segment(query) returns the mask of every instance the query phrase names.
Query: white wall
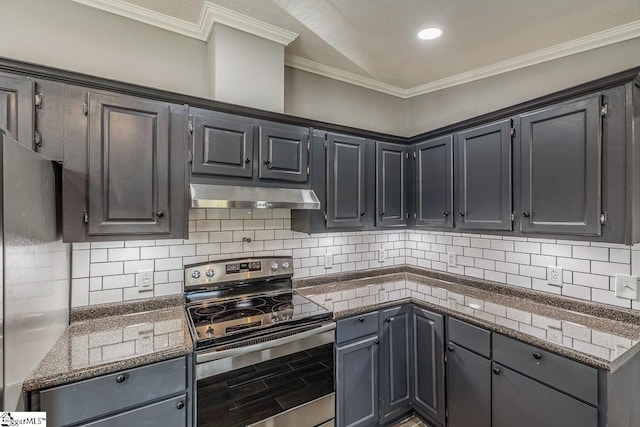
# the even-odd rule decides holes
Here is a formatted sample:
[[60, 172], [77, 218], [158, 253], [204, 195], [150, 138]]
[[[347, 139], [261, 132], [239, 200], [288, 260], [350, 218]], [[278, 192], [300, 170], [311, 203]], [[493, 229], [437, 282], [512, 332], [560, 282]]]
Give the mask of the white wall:
[[432, 130], [476, 116], [526, 101], [640, 65], [640, 38], [638, 38], [529, 67], [415, 97], [408, 100], [408, 114], [407, 133], [413, 135]]

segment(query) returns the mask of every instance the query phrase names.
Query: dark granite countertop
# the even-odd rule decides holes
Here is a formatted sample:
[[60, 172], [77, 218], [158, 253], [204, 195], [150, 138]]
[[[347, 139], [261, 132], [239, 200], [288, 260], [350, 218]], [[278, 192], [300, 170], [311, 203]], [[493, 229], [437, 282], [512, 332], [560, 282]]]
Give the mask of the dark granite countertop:
[[115, 304], [84, 308], [72, 313], [71, 318], [75, 320], [64, 332], [36, 369], [30, 375], [23, 384], [23, 391], [40, 390], [169, 359], [190, 354], [194, 349], [181, 298], [166, 298], [133, 303]]
[[640, 313], [608, 306], [534, 291], [515, 289], [509, 286], [412, 268], [401, 271], [390, 269], [382, 272], [387, 274], [359, 278], [352, 273], [347, 280], [332, 280], [328, 277], [295, 281], [297, 290], [314, 301], [334, 311], [334, 317], [338, 319], [408, 302], [442, 313], [551, 351], [588, 365], [611, 371], [615, 370], [640, 351]]

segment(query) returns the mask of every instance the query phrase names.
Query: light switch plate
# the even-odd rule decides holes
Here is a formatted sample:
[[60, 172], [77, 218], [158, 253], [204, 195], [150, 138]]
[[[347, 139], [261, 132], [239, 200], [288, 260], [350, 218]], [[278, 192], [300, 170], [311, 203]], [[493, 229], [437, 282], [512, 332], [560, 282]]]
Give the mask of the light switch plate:
[[326, 269], [331, 269], [333, 266], [333, 254], [325, 254], [325, 258], [324, 267]]
[[547, 281], [550, 285], [562, 287], [563, 283], [563, 270], [561, 267], [553, 266], [549, 266], [547, 269]]
[[615, 292], [616, 296], [622, 298], [626, 298], [634, 300], [638, 300], [638, 276], [634, 276], [619, 274], [615, 274]]
[[384, 263], [386, 259], [386, 250], [382, 249], [379, 249], [378, 252], [378, 260], [380, 263]]
[[447, 263], [448, 267], [454, 268], [457, 267], [457, 253], [452, 252], [448, 252], [450, 253], [447, 253]]
[[144, 292], [153, 291], [154, 285], [154, 270], [139, 270], [136, 276], [136, 285], [138, 289], [138, 292]]

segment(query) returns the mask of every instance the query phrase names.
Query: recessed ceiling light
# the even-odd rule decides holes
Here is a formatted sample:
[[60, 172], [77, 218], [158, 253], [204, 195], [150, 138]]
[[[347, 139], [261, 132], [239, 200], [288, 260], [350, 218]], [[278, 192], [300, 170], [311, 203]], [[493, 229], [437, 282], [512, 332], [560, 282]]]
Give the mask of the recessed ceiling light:
[[440, 37], [442, 34], [442, 30], [438, 28], [428, 28], [421, 30], [418, 34], [418, 38], [425, 40], [431, 40]]

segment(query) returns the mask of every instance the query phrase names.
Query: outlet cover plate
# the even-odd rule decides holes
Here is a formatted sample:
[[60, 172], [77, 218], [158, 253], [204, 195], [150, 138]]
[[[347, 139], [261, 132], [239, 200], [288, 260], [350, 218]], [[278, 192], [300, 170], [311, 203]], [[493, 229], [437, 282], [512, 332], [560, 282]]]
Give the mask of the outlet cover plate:
[[138, 289], [138, 292], [144, 292], [153, 291], [154, 285], [154, 270], [139, 270], [136, 276], [136, 285]]
[[448, 267], [454, 268], [457, 267], [457, 253], [453, 252], [449, 252], [448, 254], [447, 252], [447, 263]]
[[333, 266], [333, 254], [325, 254], [325, 258], [324, 267], [326, 269], [331, 269]]
[[621, 274], [615, 274], [615, 293], [616, 297], [627, 298], [633, 300], [638, 300], [638, 276], [625, 275]]
[[380, 263], [384, 263], [386, 259], [386, 250], [384, 249], [379, 249], [378, 252], [378, 260]]
[[547, 269], [547, 282], [551, 285], [555, 286], [562, 287], [563, 283], [563, 270], [561, 267], [553, 266], [549, 266]]

